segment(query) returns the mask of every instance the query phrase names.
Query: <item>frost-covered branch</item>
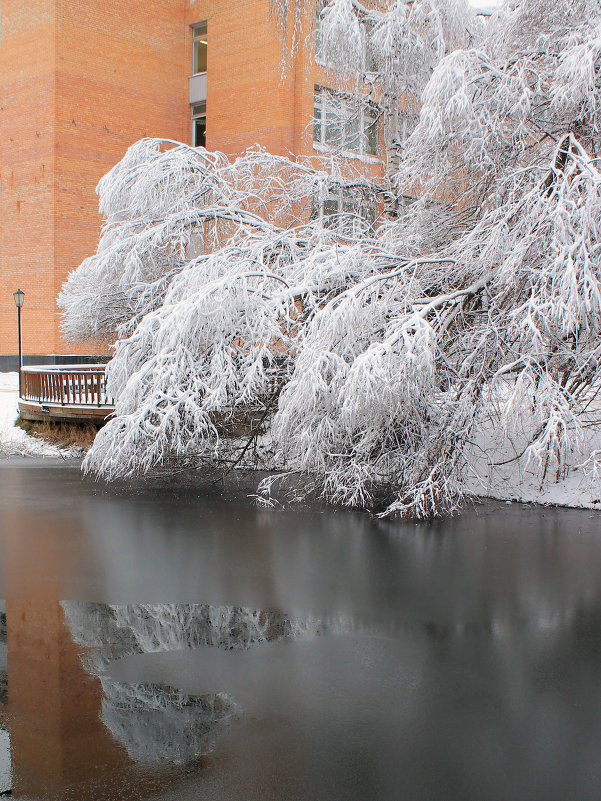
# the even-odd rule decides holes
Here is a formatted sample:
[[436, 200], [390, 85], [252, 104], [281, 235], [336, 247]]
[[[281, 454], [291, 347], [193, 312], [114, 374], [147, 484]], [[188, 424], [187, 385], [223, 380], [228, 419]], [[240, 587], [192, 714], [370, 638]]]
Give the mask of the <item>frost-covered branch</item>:
[[[71, 276], [62, 293], [66, 330], [74, 336], [117, 332], [116, 354], [108, 369], [109, 392], [118, 399], [115, 416], [99, 434], [85, 467], [110, 479], [167, 464], [227, 467], [251, 456], [298, 479], [293, 492], [388, 514], [427, 517], [458, 506], [468, 453], [485, 425], [520, 439], [520, 448], [543, 482], [560, 476], [582, 443], [601, 393], [601, 174], [597, 155], [601, 9], [591, 0], [524, 0], [504, 7], [481, 26], [468, 24], [454, 3], [417, 2], [370, 5], [332, 0], [321, 9], [326, 40], [358, 29], [361, 36], [390, 38], [381, 46], [383, 73], [416, 68], [417, 56], [395, 51], [401, 31], [434, 69], [425, 76], [419, 125], [403, 146], [393, 185], [375, 186], [338, 156], [319, 167], [253, 150], [232, 163], [219, 154], [144, 140], [100, 183], [101, 203], [107, 220], [98, 251]], [[350, 189], [348, 207], [324, 222], [313, 215], [334, 184]], [[371, 225], [361, 219], [363, 199], [367, 193], [381, 211], [383, 192], [393, 213]], [[391, 106], [402, 114], [404, 99], [390, 90]]]

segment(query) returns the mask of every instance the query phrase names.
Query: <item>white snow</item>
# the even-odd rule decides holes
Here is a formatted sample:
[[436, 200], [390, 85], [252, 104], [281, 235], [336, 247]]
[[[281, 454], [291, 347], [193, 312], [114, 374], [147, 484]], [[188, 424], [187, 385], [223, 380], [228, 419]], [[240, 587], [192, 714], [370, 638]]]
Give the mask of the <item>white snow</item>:
[[11, 791], [12, 787], [12, 769], [10, 745], [10, 734], [8, 730], [4, 728], [0, 730], [0, 793], [7, 793]]
[[477, 9], [482, 9], [497, 8], [501, 6], [503, 0], [469, 0], [469, 4], [473, 7]]
[[4, 430], [8, 426], [12, 426], [17, 416], [18, 378], [18, 373], [0, 373], [0, 430]]
[[593, 451], [601, 447], [601, 432], [598, 427], [588, 429], [580, 448], [572, 453], [565, 474], [556, 481], [553, 475], [541, 485], [539, 472], [534, 464], [528, 464], [526, 457], [516, 458], [524, 449], [524, 442], [511, 439], [498, 428], [490, 423], [480, 428], [478, 440], [467, 454], [469, 466], [463, 486], [468, 493], [501, 500], [533, 503], [580, 508], [601, 509], [601, 481], [586, 464], [587, 459]]
[[18, 373], [0, 373], [0, 456], [15, 456], [58, 457], [71, 455], [70, 451], [65, 451], [40, 439], [27, 435], [25, 431], [13, 425], [18, 415], [17, 403], [18, 399]]

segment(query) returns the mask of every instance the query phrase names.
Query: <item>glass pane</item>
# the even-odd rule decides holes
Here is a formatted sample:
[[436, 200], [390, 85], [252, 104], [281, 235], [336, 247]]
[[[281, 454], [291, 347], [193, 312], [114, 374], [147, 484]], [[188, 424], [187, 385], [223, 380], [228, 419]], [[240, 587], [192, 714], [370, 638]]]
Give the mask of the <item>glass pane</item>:
[[378, 131], [377, 118], [376, 113], [370, 110], [364, 110], [364, 122], [365, 128], [364, 132], [366, 137], [365, 152], [372, 155], [377, 155], [378, 139]]
[[324, 216], [330, 216], [328, 215], [338, 214], [340, 210], [340, 203], [339, 199], [335, 198], [330, 198], [323, 201], [323, 212]]
[[367, 199], [362, 205], [360, 210], [360, 214], [363, 219], [368, 223], [371, 228], [374, 228], [376, 219], [376, 212], [374, 202]]
[[314, 119], [313, 136], [313, 140], [317, 142], [321, 142], [322, 123], [321, 110], [320, 99], [317, 95], [314, 102]]
[[352, 117], [346, 121], [345, 126], [344, 147], [348, 150], [356, 152], [360, 151], [359, 120], [359, 113], [354, 113]]
[[322, 208], [324, 218], [323, 223], [326, 228], [328, 228], [333, 224], [333, 220], [329, 219], [333, 214], [340, 214], [340, 200], [337, 198], [329, 198], [324, 200]]
[[321, 18], [318, 16], [316, 20], [315, 43], [315, 54], [317, 60], [323, 60], [324, 56], [322, 51], [323, 49], [323, 42], [321, 30], [322, 24]]
[[373, 30], [373, 26], [363, 25], [362, 35], [363, 45], [364, 71], [369, 73], [378, 72], [377, 55], [376, 50], [374, 50], [370, 41], [370, 34]]
[[326, 108], [325, 135], [325, 143], [338, 147], [342, 145], [343, 124], [340, 118], [340, 114], [339, 110], [335, 109], [330, 104]]
[[354, 197], [353, 193], [348, 190], [343, 189], [342, 196], [342, 208], [345, 213], [353, 213], [357, 204], [356, 198]]
[[372, 49], [371, 46], [367, 45], [365, 51], [365, 72], [372, 73], [378, 72], [378, 64], [376, 54]]
[[340, 210], [340, 201], [336, 198], [331, 198], [324, 200], [322, 207], [323, 215], [323, 227], [331, 227], [338, 224], [338, 218], [334, 218], [333, 215], [339, 214]]
[[196, 147], [203, 146], [201, 147], [206, 147], [206, 117], [202, 117], [194, 120], [194, 140], [193, 145]]
[[195, 74], [207, 71], [207, 42], [206, 38], [195, 39], [194, 44], [194, 49], [193, 72]]

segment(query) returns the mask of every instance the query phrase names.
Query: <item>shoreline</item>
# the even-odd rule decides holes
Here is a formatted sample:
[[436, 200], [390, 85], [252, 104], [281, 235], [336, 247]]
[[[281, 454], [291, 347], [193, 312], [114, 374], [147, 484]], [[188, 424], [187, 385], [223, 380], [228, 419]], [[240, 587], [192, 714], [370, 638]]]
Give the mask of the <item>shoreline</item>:
[[[199, 476], [192, 467], [180, 472], [157, 472], [113, 482], [80, 473], [82, 480], [87, 480], [107, 489], [113, 487], [120, 493], [129, 487], [134, 488], [173, 490], [179, 492], [190, 490], [209, 495], [218, 494], [252, 496], [256, 490], [259, 477], [269, 476], [269, 471], [254, 471], [246, 467], [238, 473], [230, 474], [223, 483], [219, 481], [218, 471], [211, 471], [211, 475]], [[543, 509], [561, 509], [601, 513], [601, 501], [587, 503], [586, 501], [567, 503], [555, 500], [512, 494], [503, 495], [494, 493], [485, 494], [477, 493], [466, 494], [465, 504], [458, 513], [468, 506], [490, 502], [496, 504], [537, 506]], [[78, 456], [0, 455], [0, 469], [28, 468], [35, 469], [80, 469], [83, 458]], [[313, 503], [309, 502], [304, 506], [336, 509], [359, 512], [364, 510], [351, 510], [317, 501]], [[295, 508], [296, 504], [285, 504], [283, 508]]]
[[[493, 467], [487, 454], [500, 446], [509, 453], [517, 451], [509, 442], [495, 442], [494, 432], [484, 430], [482, 446], [474, 448], [468, 459], [472, 469], [467, 471], [461, 485], [466, 495], [466, 503], [492, 500], [501, 503], [535, 504], [543, 508], [562, 508], [601, 512], [601, 480], [595, 481], [580, 468], [571, 465], [566, 472], [566, 476], [556, 483], [546, 483], [541, 490], [537, 474], [518, 460], [509, 462], [503, 467]], [[81, 451], [73, 453], [50, 444], [40, 438], [32, 437], [14, 425], [16, 414], [17, 374], [0, 374], [0, 469], [24, 467], [61, 469], [80, 466], [83, 458]], [[194, 469], [187, 468], [178, 472], [160, 469], [147, 476], [116, 482], [122, 487], [142, 482], [147, 486], [165, 485], [176, 491], [193, 488], [213, 494], [222, 486], [219, 470], [204, 471], [203, 479]], [[258, 478], [274, 474], [267, 470], [255, 470], [247, 465], [238, 467], [225, 483], [229, 489], [245, 485], [249, 495], [256, 493]], [[111, 486], [109, 482], [89, 477], [93, 481]], [[595, 446], [592, 438], [589, 444], [592, 450]]]

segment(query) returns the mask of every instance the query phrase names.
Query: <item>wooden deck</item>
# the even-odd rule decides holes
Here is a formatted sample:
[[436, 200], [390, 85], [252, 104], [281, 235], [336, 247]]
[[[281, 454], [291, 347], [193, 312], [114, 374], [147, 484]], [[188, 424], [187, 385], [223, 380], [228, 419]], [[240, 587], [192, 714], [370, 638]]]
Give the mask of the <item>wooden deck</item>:
[[108, 416], [114, 411], [114, 401], [106, 394], [105, 373], [105, 365], [91, 365], [41, 366], [22, 368], [22, 391], [19, 400], [19, 411], [22, 418], [29, 421], [75, 422], [103, 424]]

